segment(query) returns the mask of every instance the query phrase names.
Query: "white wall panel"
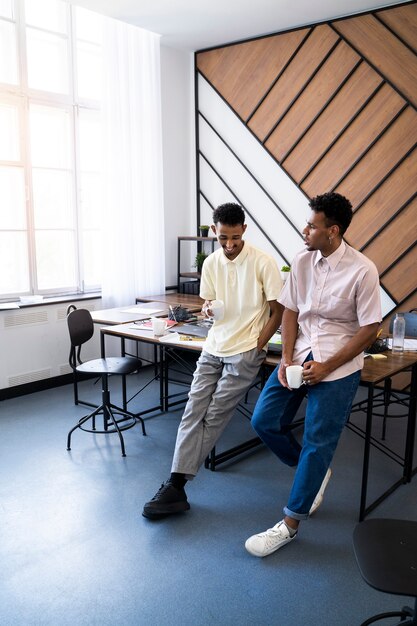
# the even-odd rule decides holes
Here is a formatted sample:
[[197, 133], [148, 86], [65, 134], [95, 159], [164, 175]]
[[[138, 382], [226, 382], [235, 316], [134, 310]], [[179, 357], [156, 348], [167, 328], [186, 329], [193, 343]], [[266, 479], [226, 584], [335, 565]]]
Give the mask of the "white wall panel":
[[[200, 180], [201, 188], [212, 205], [216, 206], [225, 202], [235, 202], [239, 200], [231, 194], [221, 180], [209, 166], [204, 159], [200, 158]], [[248, 226], [245, 237], [251, 244], [268, 253], [276, 260], [279, 268], [286, 262], [283, 258], [275, 249], [268, 240], [262, 233], [252, 219], [250, 215], [246, 214], [246, 222]]]
[[259, 182], [291, 220], [298, 230], [303, 229], [308, 213], [308, 200], [305, 196], [259, 142], [249, 130], [203, 77], [199, 76], [198, 88], [199, 92], [199, 110], [248, 168]]
[[269, 237], [283, 256], [290, 262], [294, 255], [302, 246], [302, 239], [300, 234], [294, 227], [281, 213], [262, 189], [234, 155], [206, 123], [204, 120], [200, 119], [199, 131], [200, 137], [200, 150], [233, 193], [258, 225]]
[[214, 207], [227, 202], [237, 202], [237, 198], [230, 192], [221, 180], [215, 173], [205, 160], [205, 159], [200, 156], [199, 160], [200, 174], [200, 188], [208, 200], [210, 204]]
[[390, 298], [383, 288], [381, 286], [381, 299], [382, 313], [383, 317], [384, 317], [389, 314], [389, 312], [393, 310], [396, 306], [394, 301]]

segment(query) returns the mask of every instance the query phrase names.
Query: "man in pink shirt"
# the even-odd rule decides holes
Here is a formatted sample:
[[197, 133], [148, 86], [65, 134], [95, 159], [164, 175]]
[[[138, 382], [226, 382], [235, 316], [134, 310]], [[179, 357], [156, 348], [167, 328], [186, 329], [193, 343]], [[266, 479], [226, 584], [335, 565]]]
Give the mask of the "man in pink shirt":
[[[375, 265], [362, 254], [345, 243], [342, 237], [352, 220], [352, 205], [346, 198], [336, 193], [326, 193], [310, 200], [311, 214], [303, 232], [306, 250], [298, 253], [293, 262], [290, 275], [279, 299], [285, 307], [282, 323], [282, 359], [280, 365], [270, 376], [258, 400], [252, 419], [252, 425], [263, 441], [282, 462], [296, 468], [293, 484], [283, 519], [270, 529], [252, 536], [245, 543], [246, 549], [255, 556], [265, 557], [295, 539], [300, 521], [308, 518], [320, 505], [331, 473], [330, 465], [360, 381], [360, 371], [363, 366], [363, 350], [375, 340], [381, 317], [379, 278]], [[293, 436], [290, 426], [304, 397], [308, 397], [302, 445]], [[297, 389], [290, 389], [286, 376], [286, 367], [297, 364], [303, 366], [303, 384]]]

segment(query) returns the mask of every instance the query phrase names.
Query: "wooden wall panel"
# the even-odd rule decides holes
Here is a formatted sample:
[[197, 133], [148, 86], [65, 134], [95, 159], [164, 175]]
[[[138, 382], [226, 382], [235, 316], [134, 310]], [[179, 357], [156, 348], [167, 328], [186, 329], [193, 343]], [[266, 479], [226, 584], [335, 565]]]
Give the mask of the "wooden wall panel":
[[378, 188], [362, 206], [354, 214], [352, 222], [347, 233], [347, 239], [354, 248], [361, 249], [372, 236], [379, 231], [412, 196], [415, 191], [415, 185], [413, 190], [413, 181], [417, 181], [417, 149], [415, 149], [394, 171]]
[[334, 28], [351, 44], [392, 83], [396, 85], [400, 92], [415, 105], [417, 105], [417, 56], [401, 43], [402, 42], [386, 28], [371, 14], [339, 21], [333, 24]]
[[371, 243], [364, 248], [363, 253], [373, 261], [376, 265], [380, 274], [386, 270], [409, 248], [417, 241], [417, 199], [414, 199], [398, 216], [395, 220], [390, 223]]
[[316, 27], [306, 41], [301, 50], [292, 61], [254, 115], [248, 124], [250, 129], [263, 141], [278, 119], [286, 112], [292, 101], [299, 93], [317, 68], [338, 40], [338, 36], [326, 25]]
[[303, 29], [280, 35], [238, 44], [197, 54], [197, 67], [225, 98], [244, 121], [249, 116], [304, 38], [309, 33], [310, 29]]
[[303, 92], [302, 96], [295, 103], [288, 112], [265, 144], [270, 151], [279, 161], [283, 160], [286, 154], [337, 90], [340, 85], [347, 77], [358, 63], [360, 58], [349, 46], [341, 42], [314, 77]]
[[417, 174], [417, 2], [383, 9], [336, 21], [197, 54], [197, 67], [220, 93], [268, 152], [308, 197], [334, 190], [346, 195], [354, 205], [354, 218], [345, 238], [356, 248], [363, 249], [375, 260], [382, 274], [381, 283], [398, 302], [399, 309], [409, 305], [417, 285], [414, 248], [402, 256], [415, 238]]
[[364, 200], [399, 161], [417, 142], [417, 113], [412, 109], [408, 107], [374, 146], [370, 150], [335, 190], [350, 199], [354, 207]]
[[[365, 153], [369, 146], [388, 125], [405, 104], [401, 97], [390, 87], [386, 83], [365, 108], [302, 184], [302, 188], [311, 196], [334, 188], [340, 179], [349, 168], [361, 155]], [[362, 169], [361, 177], [365, 174]]]
[[415, 290], [416, 286], [417, 249], [417, 244], [413, 249], [396, 264], [384, 277], [384, 284], [392, 295], [399, 301], [403, 300], [411, 294]]
[[404, 41], [416, 51], [417, 49], [417, 4], [415, 3], [401, 7], [377, 12], [376, 16], [388, 26]]
[[308, 131], [290, 155], [283, 162], [285, 169], [292, 175], [295, 180], [301, 181], [310, 168], [316, 163], [365, 103], [377, 87], [381, 84], [382, 80], [365, 62], [361, 64], [340, 91], [332, 100], [314, 124]]

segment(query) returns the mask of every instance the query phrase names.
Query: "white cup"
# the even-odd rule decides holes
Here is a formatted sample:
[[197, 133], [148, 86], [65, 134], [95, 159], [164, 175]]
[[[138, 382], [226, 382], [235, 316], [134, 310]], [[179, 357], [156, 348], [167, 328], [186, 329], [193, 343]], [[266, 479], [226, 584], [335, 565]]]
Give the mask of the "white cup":
[[163, 335], [167, 327], [167, 323], [165, 320], [156, 318], [152, 318], [151, 323], [152, 321], [152, 329], [155, 336], [159, 336]]
[[300, 365], [292, 365], [287, 367], [285, 371], [288, 384], [291, 389], [295, 389], [300, 387], [303, 382], [303, 367]]
[[223, 319], [224, 315], [224, 302], [221, 300], [219, 300], [215, 299], [217, 300], [212, 300], [210, 306], [209, 304], [208, 308], [211, 312], [211, 314], [209, 318], [214, 320], [215, 321], [219, 321]]

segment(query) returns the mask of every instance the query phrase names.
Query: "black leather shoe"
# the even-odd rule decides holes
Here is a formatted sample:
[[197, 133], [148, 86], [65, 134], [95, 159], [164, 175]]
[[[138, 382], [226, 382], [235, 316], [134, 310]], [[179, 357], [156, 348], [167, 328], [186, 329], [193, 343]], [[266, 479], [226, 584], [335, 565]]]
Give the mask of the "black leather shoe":
[[173, 514], [189, 510], [190, 508], [184, 488], [176, 489], [169, 480], [163, 484], [153, 498], [148, 502], [144, 506], [142, 514], [143, 516], [151, 519], [155, 519], [167, 516]]

